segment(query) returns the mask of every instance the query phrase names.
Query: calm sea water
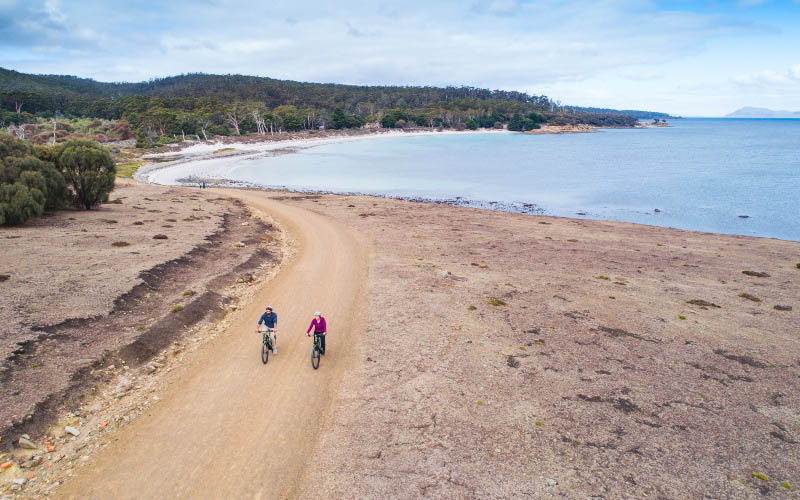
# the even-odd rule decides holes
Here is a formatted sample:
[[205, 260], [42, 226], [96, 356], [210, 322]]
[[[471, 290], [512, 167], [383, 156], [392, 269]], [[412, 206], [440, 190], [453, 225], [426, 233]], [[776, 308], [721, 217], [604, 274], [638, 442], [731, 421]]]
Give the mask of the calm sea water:
[[459, 197], [484, 205], [520, 209], [532, 203], [545, 214], [615, 220], [699, 230], [800, 240], [800, 120], [745, 120], [687, 119], [671, 121], [670, 128], [604, 130], [590, 134], [542, 135], [506, 134], [468, 134], [417, 136], [356, 141], [312, 147], [293, 155], [228, 161], [220, 177], [268, 186], [285, 186], [290, 188], [444, 199]]

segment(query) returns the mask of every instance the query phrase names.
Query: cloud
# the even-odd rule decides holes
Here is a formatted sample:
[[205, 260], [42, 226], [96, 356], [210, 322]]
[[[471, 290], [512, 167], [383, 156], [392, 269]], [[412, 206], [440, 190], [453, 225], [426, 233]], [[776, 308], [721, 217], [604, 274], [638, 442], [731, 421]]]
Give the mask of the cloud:
[[[69, 61], [68, 68], [83, 68], [83, 75], [111, 79], [140, 79], [192, 71], [253, 73], [315, 81], [338, 81], [363, 84], [468, 85], [515, 88], [586, 79], [609, 70], [644, 64], [658, 64], [695, 53], [715, 37], [758, 30], [755, 25], [695, 12], [659, 9], [655, 4], [630, 0], [576, 0], [568, 3], [560, 0], [478, 0], [471, 4], [455, 0], [439, 2], [409, 0], [401, 6], [383, 1], [372, 7], [353, 0], [334, 2], [309, 2], [300, 10], [287, 1], [251, 5], [244, 10], [231, 0], [217, 0], [198, 5], [184, 1], [137, 5], [92, 0], [62, 4], [48, 0], [15, 3], [0, 12], [0, 19], [21, 12], [14, 20], [15, 35], [0, 32], [0, 39], [32, 52], [56, 46], [75, 49], [98, 48], [98, 53]], [[114, 74], [116, 67], [139, 67], [137, 74]], [[54, 72], [54, 67], [37, 71]]]
[[30, 47], [34, 49], [38, 47], [61, 47], [65, 49], [86, 48], [94, 48], [98, 47], [107, 41], [106, 36], [90, 27], [72, 25], [61, 4], [58, 0], [46, 0], [42, 2], [27, 2], [11, 0], [2, 0], [0, 4], [0, 42], [4, 45], [19, 47]]
[[[653, 84], [674, 86], [663, 95], [678, 95], [676, 81], [696, 83], [695, 68], [674, 71], [663, 67], [699, 58], [722, 40], [766, 40], [777, 31], [759, 22], [754, 14], [767, 9], [739, 9], [734, 5], [714, 10], [694, 9], [692, 3], [670, 2], [668, 9], [656, 0], [455, 0], [418, 0], [365, 2], [354, 0], [331, 2], [309, 0], [300, 7], [288, 0], [248, 4], [247, 9], [234, 0], [124, 2], [120, 0], [0, 0], [0, 65], [27, 72], [76, 74], [108, 81], [133, 81], [190, 72], [254, 74], [286, 79], [362, 84], [433, 85], [465, 85], [552, 93], [556, 98], [564, 89], [598, 99], [628, 99], [628, 89], [596, 88], [611, 76], [637, 85], [642, 100]], [[737, 57], [727, 57], [742, 75], [735, 80], [721, 75], [733, 87], [744, 87], [748, 82], [787, 79], [786, 73], [751, 75]]]
[[738, 75], [733, 78], [733, 83], [743, 86], [770, 87], [778, 86], [795, 85], [800, 84], [800, 63], [785, 70], [780, 71], [772, 70], [765, 70], [757, 72]]

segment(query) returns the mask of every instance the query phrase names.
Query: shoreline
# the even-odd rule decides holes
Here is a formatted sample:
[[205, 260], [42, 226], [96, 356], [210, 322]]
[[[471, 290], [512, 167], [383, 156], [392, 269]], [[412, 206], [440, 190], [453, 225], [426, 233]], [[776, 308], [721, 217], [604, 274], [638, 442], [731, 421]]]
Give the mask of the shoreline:
[[[446, 135], [453, 136], [460, 131], [390, 131], [351, 136], [309, 137], [247, 142], [228, 137], [225, 143], [192, 143], [172, 151], [146, 155], [145, 159], [167, 161], [145, 165], [134, 175], [139, 181], [184, 186], [205, 182], [212, 185], [310, 193], [357, 195], [481, 208], [531, 214], [564, 216], [579, 219], [620, 221], [705, 232], [800, 241], [800, 237], [792, 224], [781, 225], [784, 214], [762, 204], [727, 202], [706, 211], [702, 203], [693, 203], [681, 195], [661, 197], [657, 192], [648, 191], [649, 197], [608, 197], [615, 190], [587, 188], [578, 193], [599, 194], [595, 197], [572, 196], [569, 188], [550, 183], [551, 191], [544, 187], [526, 194], [505, 181], [484, 189], [461, 189], [459, 183], [447, 181], [439, 185], [425, 182], [424, 170], [406, 175], [400, 170], [390, 170], [402, 180], [403, 190], [393, 183], [363, 181], [347, 175], [329, 181], [313, 177], [315, 172], [328, 172], [333, 175], [337, 152], [357, 151], [346, 163], [351, 171], [369, 173], [372, 169], [368, 163], [359, 163], [358, 151], [391, 151], [395, 158], [390, 165], [401, 166], [402, 151], [408, 150], [417, 163], [424, 161], [425, 149], [429, 147], [440, 156], [451, 148], [455, 151], [479, 141], [498, 145], [518, 142], [507, 136], [469, 139], [447, 138], [418, 142], [410, 139], [397, 145], [387, 143], [358, 146], [334, 146], [338, 144], [360, 139]], [[316, 169], [315, 151], [309, 149], [319, 145], [331, 145], [318, 150], [328, 167], [322, 170]], [[464, 182], [473, 182], [480, 176], [480, 167], [473, 165]], [[306, 157], [269, 160], [271, 156], [306, 152]], [[421, 179], [420, 189], [411, 189], [408, 179]], [[471, 133], [486, 134], [511, 132], [482, 129]], [[556, 140], [569, 147], [572, 138], [565, 138]], [[295, 176], [289, 165], [302, 167]], [[651, 127], [646, 123], [643, 129], [656, 130], [664, 126]], [[537, 140], [533, 145], [521, 147], [536, 149]], [[586, 139], [577, 139], [579, 143], [586, 144]], [[625, 192], [624, 185], [614, 184]], [[535, 174], [523, 174], [528, 179]], [[591, 146], [596, 139], [588, 139]], [[504, 148], [488, 148], [493, 151]]]
[[246, 158], [262, 155], [273, 156], [279, 154], [290, 154], [317, 146], [350, 142], [359, 140], [466, 134], [509, 134], [513, 131], [494, 129], [479, 129], [474, 131], [438, 130], [401, 130], [393, 129], [380, 130], [354, 134], [336, 134], [317, 137], [311, 136], [297, 137], [287, 133], [285, 138], [270, 136], [246, 136], [247, 140], [229, 140], [234, 136], [229, 136], [220, 141], [185, 141], [190, 144], [177, 147], [173, 150], [155, 153], [144, 154], [139, 157], [141, 161], [150, 162], [140, 166], [134, 175], [134, 179], [147, 183], [158, 184], [150, 181], [150, 174], [163, 169], [193, 161], [202, 161], [225, 158], [238, 157]]
[[142, 155], [143, 159], [156, 159], [170, 156], [176, 154], [202, 155], [209, 154], [218, 149], [230, 147], [238, 147], [253, 153], [270, 151], [278, 149], [328, 144], [367, 139], [400, 137], [409, 136], [447, 135], [470, 134], [509, 134], [514, 132], [503, 129], [454, 130], [446, 129], [438, 130], [434, 129], [374, 129], [355, 132], [329, 132], [324, 135], [304, 135], [288, 133], [271, 136], [217, 136], [218, 140], [185, 141], [187, 146], [173, 145], [177, 146], [175, 151], [167, 151]]
[[[538, 216], [576, 221], [617, 223], [649, 228], [690, 232], [699, 234], [768, 240], [800, 244], [800, 240], [796, 240], [776, 237], [694, 229], [629, 221], [618, 219], [606, 219], [593, 217], [588, 214], [579, 216], [554, 214], [549, 213], [534, 203], [485, 201], [468, 199], [463, 197], [441, 198], [415, 197], [373, 193], [336, 191], [299, 188], [295, 189], [284, 186], [268, 186], [242, 181], [237, 181], [229, 179], [198, 179], [207, 182], [206, 188], [216, 188], [260, 191], [266, 193], [278, 194], [282, 193], [305, 196], [327, 196], [371, 198], [377, 200], [386, 200], [434, 205], [434, 206], [468, 208], [493, 212]], [[191, 182], [164, 186], [173, 186], [185, 188], [197, 187]], [[162, 184], [139, 181], [144, 183], [162, 186]]]
[[[212, 178], [200, 176], [180, 179], [174, 184], [161, 184], [151, 181], [148, 174], [158, 170], [195, 161], [200, 162], [214, 157], [188, 158], [167, 163], [141, 166], [140, 171], [147, 166], [153, 167], [140, 176], [138, 171], [133, 178], [145, 184], [151, 184], [165, 186], [196, 187], [199, 182], [205, 182], [208, 187], [228, 188], [261, 191], [269, 193], [287, 193], [305, 195], [351, 196], [368, 197], [383, 200], [390, 200], [446, 206], [472, 208], [497, 212], [502, 212], [570, 219], [577, 221], [592, 221], [621, 223], [649, 227], [687, 231], [704, 234], [718, 235], [792, 242], [798, 242], [798, 240], [765, 235], [759, 235], [697, 229], [624, 220], [619, 218], [601, 218], [585, 212], [577, 212], [573, 215], [548, 213], [546, 209], [535, 203], [479, 200], [458, 196], [442, 198], [394, 195], [381, 193], [352, 191], [341, 191], [287, 186], [283, 185], [267, 185], [224, 178]], [[229, 155], [247, 157], [258, 155], [249, 154]], [[652, 213], [656, 216], [661, 210]]]
[[[284, 206], [312, 211], [355, 234], [378, 255], [370, 260], [363, 323], [372, 324], [389, 311], [388, 331], [406, 328], [421, 335], [387, 337], [366, 328], [360, 335], [362, 347], [333, 338], [323, 370], [349, 354], [346, 378], [339, 386], [311, 462], [319, 464], [319, 491], [329, 497], [398, 494], [411, 497], [428, 490], [427, 477], [452, 473], [457, 482], [440, 482], [440, 496], [504, 496], [503, 483], [544, 496], [555, 487], [570, 496], [590, 496], [600, 483], [612, 493], [631, 491], [621, 472], [648, 478], [634, 489], [640, 497], [656, 488], [669, 497], [681, 492], [734, 491], [730, 475], [749, 481], [750, 460], [772, 477], [793, 477], [797, 461], [774, 462], [759, 455], [765, 440], [775, 446], [790, 446], [770, 433], [775, 416], [749, 413], [747, 403], [768, 409], [775, 390], [795, 401], [791, 381], [797, 343], [786, 334], [797, 313], [774, 309], [775, 304], [799, 304], [794, 281], [797, 243], [694, 232], [639, 224], [556, 217], [540, 217], [490, 210], [466, 210], [427, 203], [408, 203], [374, 197], [281, 193], [241, 189], [233, 198], [270, 199]], [[225, 317], [198, 328], [143, 366], [101, 370], [100, 396], [71, 407], [46, 436], [34, 437], [41, 450], [51, 439], [56, 449], [35, 466], [27, 450], [15, 450], [15, 464], [0, 480], [36, 472], [39, 482], [25, 488], [28, 495], [68, 480], [62, 491], [106, 483], [93, 481], [106, 448], [119, 450], [118, 439], [149, 440], [150, 413], [171, 414], [158, 407], [177, 404], [172, 382], [200, 366], [196, 359], [216, 359], [231, 331], [242, 332], [237, 317], [253, 318], [251, 303], [263, 308], [262, 290], [285, 289], [273, 282], [274, 268], [255, 282], [237, 285], [246, 292]], [[275, 375], [309, 369], [304, 341], [295, 360], [284, 336], [279, 359], [267, 366]], [[431, 448], [451, 465], [446, 470], [417, 458], [418, 448], [407, 443], [448, 443], [448, 448]], [[624, 462], [632, 448], [642, 465], [610, 466], [589, 470], [563, 457], [574, 456], [588, 462], [606, 455], [612, 464]], [[703, 450], [709, 434], [728, 459], [724, 471]], [[394, 470], [412, 462], [406, 479], [370, 475], [369, 470]], [[399, 308], [424, 298], [418, 316], [400, 319]], [[651, 467], [664, 460], [662, 448], [668, 450], [668, 463], [691, 463], [689, 470]], [[170, 445], [172, 436], [159, 426], [160, 445], [183, 452], [187, 447]], [[64, 425], [79, 426], [81, 436], [63, 435]], [[792, 436], [796, 428], [789, 416], [779, 421]], [[416, 352], [413, 364], [396, 352]], [[767, 272], [767, 278], [744, 274], [744, 270]], [[743, 298], [742, 292], [755, 293], [762, 301]], [[253, 352], [253, 370], [264, 370]], [[664, 446], [676, 440], [691, 449]], [[285, 226], [290, 243], [297, 228]], [[482, 457], [477, 460], [456, 460], [465, 454]], [[203, 191], [179, 188], [188, 197]], [[493, 435], [489, 445], [476, 437]], [[540, 469], [555, 480], [545, 483]], [[197, 431], [197, 422], [180, 423]], [[727, 410], [708, 413], [724, 403]], [[473, 412], [458, 410], [471, 403]], [[672, 484], [679, 476], [682, 490]], [[136, 463], [144, 471], [152, 464]]]

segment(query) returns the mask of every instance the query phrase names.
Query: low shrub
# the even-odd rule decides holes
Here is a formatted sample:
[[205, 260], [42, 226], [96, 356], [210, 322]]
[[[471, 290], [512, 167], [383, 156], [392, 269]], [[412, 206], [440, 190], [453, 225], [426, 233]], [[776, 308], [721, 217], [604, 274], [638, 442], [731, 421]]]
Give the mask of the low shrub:
[[24, 223], [28, 220], [42, 215], [44, 211], [46, 201], [42, 192], [38, 189], [29, 187], [21, 183], [8, 184], [0, 185], [0, 225], [6, 224], [11, 225]]
[[737, 295], [740, 297], [754, 302], [761, 302], [761, 299], [751, 294], [744, 292]]

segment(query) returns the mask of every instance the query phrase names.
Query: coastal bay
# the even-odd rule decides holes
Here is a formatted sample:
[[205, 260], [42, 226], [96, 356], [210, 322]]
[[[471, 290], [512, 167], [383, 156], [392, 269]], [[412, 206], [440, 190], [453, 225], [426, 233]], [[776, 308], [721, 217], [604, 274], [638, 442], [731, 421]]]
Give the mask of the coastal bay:
[[[187, 150], [186, 159], [175, 165], [163, 164], [144, 170], [140, 177], [168, 185], [198, 180], [312, 192], [358, 193], [449, 202], [477, 207], [639, 223], [711, 232], [800, 240], [800, 221], [793, 200], [800, 199], [800, 154], [794, 144], [800, 132], [800, 120], [673, 120], [669, 126], [648, 129], [595, 129], [595, 133], [531, 135], [504, 132], [388, 133], [368, 136], [225, 145], [199, 144]], [[197, 152], [228, 151], [198, 159]]]

